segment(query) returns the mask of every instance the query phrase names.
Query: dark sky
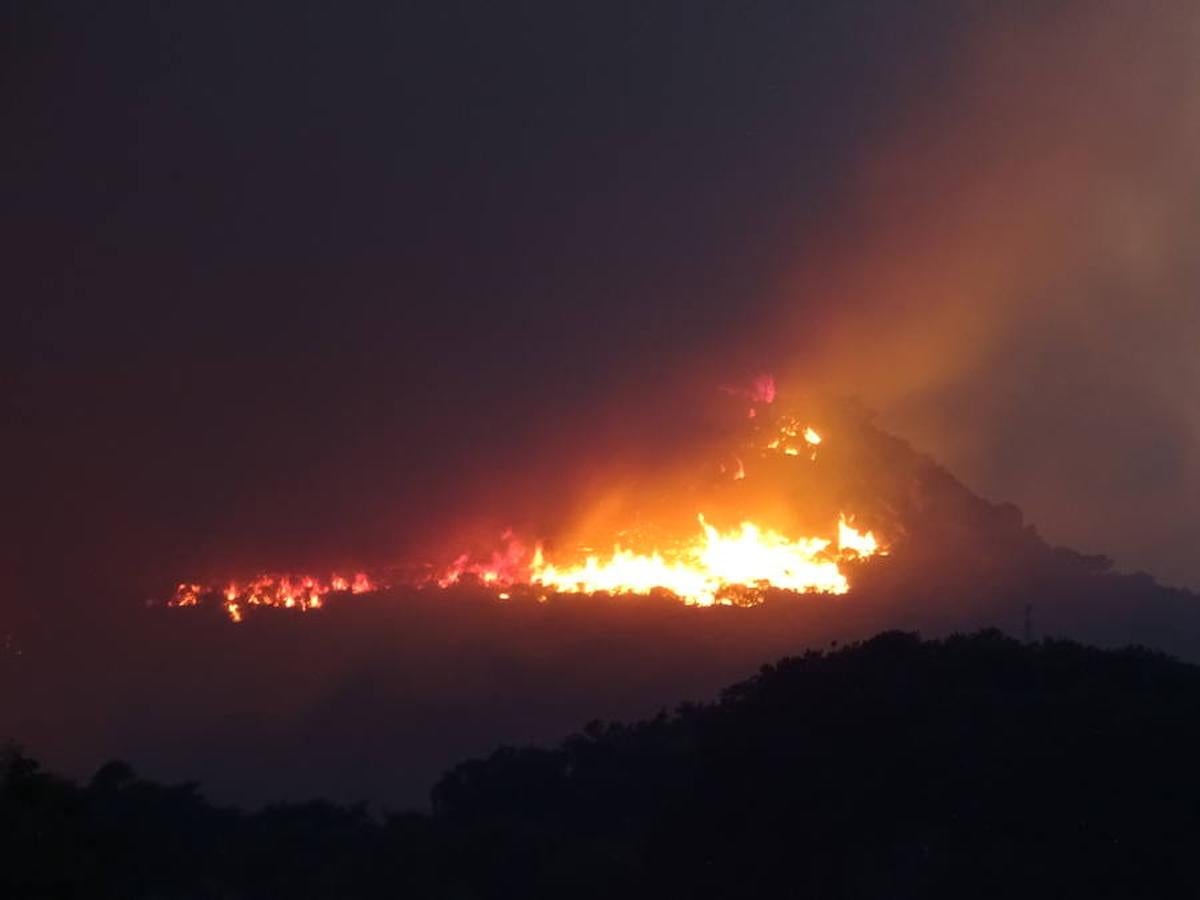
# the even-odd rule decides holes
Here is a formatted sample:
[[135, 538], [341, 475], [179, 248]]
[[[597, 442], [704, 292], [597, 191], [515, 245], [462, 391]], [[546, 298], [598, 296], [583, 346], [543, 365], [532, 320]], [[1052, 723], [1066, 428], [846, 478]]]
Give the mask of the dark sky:
[[861, 395], [888, 426], [939, 458], [983, 494], [1020, 503], [1049, 537], [1200, 585], [1192, 549], [1197, 510], [1196, 191], [1198, 100], [1194, 16], [1183, 3], [561, 3], [9, 3], [3, 15], [0, 167], [4, 324], [0, 337], [4, 502], [3, 565], [15, 573], [3, 607], [19, 617], [120, 592], [140, 598], [184, 573], [389, 560], [480, 509], [522, 508], [529, 484], [552, 483], [614, 447], [677, 439], [677, 402], [754, 371], [776, 370], [787, 385]]

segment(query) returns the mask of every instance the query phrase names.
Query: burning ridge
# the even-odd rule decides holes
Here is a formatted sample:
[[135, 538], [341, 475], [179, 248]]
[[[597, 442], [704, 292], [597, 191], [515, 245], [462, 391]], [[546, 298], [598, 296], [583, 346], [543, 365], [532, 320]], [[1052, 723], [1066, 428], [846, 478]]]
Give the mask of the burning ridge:
[[872, 530], [862, 528], [840, 502], [846, 491], [829, 487], [845, 479], [819, 462], [840, 445], [837, 434], [825, 434], [808, 418], [774, 409], [777, 392], [773, 378], [763, 375], [745, 389], [722, 389], [741, 404], [739, 436], [698, 470], [692, 484], [669, 502], [670, 512], [649, 537], [644, 530], [618, 526], [603, 544], [611, 550], [597, 551], [593, 540], [555, 543], [522, 537], [507, 528], [496, 548], [476, 554], [461, 552], [448, 563], [426, 565], [422, 574], [395, 581], [379, 574], [317, 576], [267, 574], [218, 586], [182, 581], [167, 605], [184, 607], [217, 601], [232, 620], [239, 623], [250, 608], [269, 607], [307, 611], [321, 609], [329, 595], [362, 594], [399, 586], [437, 590], [474, 582], [494, 591], [500, 600], [526, 594], [541, 602], [561, 594], [668, 595], [692, 606], [761, 604], [767, 590], [842, 595], [852, 589], [846, 566], [889, 552]]

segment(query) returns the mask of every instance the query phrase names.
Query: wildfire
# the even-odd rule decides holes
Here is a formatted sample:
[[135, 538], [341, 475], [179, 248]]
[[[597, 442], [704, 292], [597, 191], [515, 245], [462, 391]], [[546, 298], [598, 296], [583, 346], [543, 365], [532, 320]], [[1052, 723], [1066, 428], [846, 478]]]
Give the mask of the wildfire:
[[871, 532], [860, 533], [845, 521], [845, 517], [840, 517], [838, 527], [838, 545], [841, 553], [852, 553], [861, 558], [870, 557], [881, 552], [878, 542]]
[[617, 546], [606, 561], [590, 555], [582, 565], [559, 568], [536, 559], [530, 580], [561, 593], [592, 593], [597, 592], [647, 594], [655, 590], [665, 590], [691, 605], [710, 606], [719, 602], [755, 602], [767, 588], [816, 593], [845, 594], [849, 585], [838, 564], [845, 550], [857, 556], [871, 555], [860, 550], [876, 543], [871, 534], [861, 535], [842, 520], [839, 524], [839, 538], [848, 541], [831, 552], [829, 540], [813, 537], [793, 539], [745, 520], [736, 528], [723, 533], [706, 521], [701, 513], [698, 518], [702, 533], [683, 547], [671, 553], [638, 554]]
[[180, 583], [167, 605], [180, 607], [197, 606], [207, 596], [220, 595], [222, 607], [233, 622], [241, 622], [246, 607], [274, 607], [304, 611], [321, 608], [327, 595], [333, 593], [364, 594], [375, 590], [379, 587], [366, 573], [360, 572], [349, 577], [335, 574], [326, 580], [311, 576], [261, 575], [244, 582], [231, 581], [222, 589], [196, 583]]
[[843, 518], [839, 520], [837, 541], [816, 537], [793, 539], [747, 520], [725, 533], [706, 521], [702, 514], [697, 517], [701, 532], [677, 547], [640, 553], [617, 544], [606, 558], [592, 553], [579, 563], [558, 565], [548, 560], [540, 543], [531, 551], [513, 538], [487, 562], [471, 564], [462, 556], [435, 581], [444, 588], [469, 575], [484, 584], [510, 588], [521, 585], [541, 587], [560, 594], [633, 594], [670, 593], [688, 605], [747, 604], [759, 603], [768, 588], [807, 593], [845, 594], [850, 586], [838, 563], [881, 553], [874, 534], [858, 532]]
[[[698, 529], [677, 528], [671, 539], [650, 540], [619, 531], [607, 554], [586, 546], [550, 553], [543, 542], [523, 539], [508, 530], [500, 536], [499, 548], [477, 557], [465, 552], [443, 567], [426, 567], [426, 574], [404, 579], [412, 587], [445, 589], [468, 581], [494, 589], [499, 600], [531, 595], [543, 603], [550, 595], [577, 594], [641, 595], [668, 594], [691, 606], [761, 604], [768, 590], [839, 595], [850, 590], [846, 564], [889, 552], [870, 530], [859, 530], [848, 516], [836, 513], [836, 528], [817, 536], [791, 536], [755, 517], [753, 509], [737, 511], [722, 503], [715, 518], [732, 524], [723, 530], [705, 517], [703, 499], [697, 497], [695, 517]], [[180, 582], [168, 606], [196, 606], [213, 598], [233, 622], [241, 622], [250, 608], [269, 607], [306, 611], [322, 608], [329, 594], [364, 594], [387, 586], [361, 572], [351, 576], [335, 574], [325, 579], [310, 576], [262, 575], [216, 588], [195, 582]], [[776, 386], [770, 375], [762, 375], [745, 388], [722, 388], [727, 393], [751, 401], [748, 427], [755, 437], [726, 456], [720, 467], [726, 484], [746, 481], [760, 460], [771, 454], [797, 458], [795, 465], [814, 466], [826, 439], [811, 424], [789, 415], [760, 415], [776, 398]], [[729, 486], [736, 496], [751, 497], [742, 486]]]
[[[698, 513], [699, 532], [665, 546], [636, 549], [617, 542], [606, 556], [583, 547], [567, 561], [550, 558], [541, 542], [529, 545], [507, 532], [501, 536], [501, 548], [480, 561], [463, 554], [429, 580], [444, 589], [469, 577], [484, 585], [503, 589], [499, 597], [509, 599], [512, 589], [524, 586], [560, 594], [631, 594], [670, 593], [688, 605], [748, 604], [760, 603], [767, 589], [808, 593], [845, 594], [850, 586], [841, 564], [887, 553], [871, 531], [859, 531], [844, 514], [838, 517], [836, 533], [829, 537], [791, 537], [746, 517], [730, 530], [722, 531]], [[774, 420], [770, 436], [758, 445], [763, 453], [773, 452], [814, 461], [824, 438], [812, 425], [784, 414]], [[727, 393], [747, 397], [757, 404], [770, 404], [776, 399], [774, 380], [763, 375], [746, 388], [724, 388]], [[732, 481], [746, 480], [747, 467], [740, 455], [732, 458]], [[723, 463], [720, 470], [728, 476], [731, 466]], [[752, 405], [749, 418], [759, 418]]]
[[812, 460], [816, 460], [816, 449], [823, 441], [822, 436], [810, 426], [801, 424], [797, 419], [783, 416], [778, 427], [778, 432], [766, 445], [767, 450], [777, 451], [789, 456], [799, 456], [804, 452]]

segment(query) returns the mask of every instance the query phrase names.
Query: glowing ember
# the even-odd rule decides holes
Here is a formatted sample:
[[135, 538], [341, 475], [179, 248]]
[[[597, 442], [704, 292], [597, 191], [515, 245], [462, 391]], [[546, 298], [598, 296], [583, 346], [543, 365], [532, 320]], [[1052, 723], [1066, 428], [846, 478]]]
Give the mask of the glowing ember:
[[206, 591], [203, 586], [198, 584], [180, 583], [177, 587], [174, 599], [173, 598], [172, 605], [179, 606], [198, 606], [200, 595]]
[[349, 578], [336, 574], [325, 580], [310, 576], [261, 575], [243, 583], [231, 582], [218, 592], [214, 587], [193, 583], [180, 583], [168, 605], [180, 607], [199, 605], [202, 597], [220, 593], [222, 607], [233, 622], [241, 622], [246, 607], [275, 607], [302, 611], [321, 608], [325, 595], [332, 593], [365, 593], [375, 590], [376, 586], [365, 573], [360, 572]]
[[780, 418], [777, 434], [766, 445], [766, 449], [777, 451], [789, 456], [798, 456], [805, 451], [812, 461], [816, 459], [816, 449], [823, 441], [822, 436], [810, 426], [802, 426], [798, 420], [788, 417]]

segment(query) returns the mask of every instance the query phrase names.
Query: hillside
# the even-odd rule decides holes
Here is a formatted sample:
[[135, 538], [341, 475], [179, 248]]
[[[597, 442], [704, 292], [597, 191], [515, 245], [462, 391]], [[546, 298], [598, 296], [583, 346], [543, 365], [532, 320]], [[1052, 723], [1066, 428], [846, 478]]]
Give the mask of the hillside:
[[930, 642], [892, 631], [851, 647], [785, 659], [728, 690], [713, 704], [691, 705], [637, 724], [591, 724], [553, 749], [503, 749], [451, 769], [433, 790], [433, 815], [403, 814], [376, 820], [361, 810], [318, 804], [272, 808], [253, 814], [212, 808], [190, 787], [164, 788], [136, 779], [125, 766], [110, 763], [83, 788], [41, 773], [29, 759], [10, 753], [0, 793], [0, 827], [5, 855], [0, 894], [16, 897], [603, 897], [612, 896], [739, 897], [1182, 896], [1200, 883], [1193, 861], [1200, 846], [1200, 669], [1142, 649], [1105, 651], [1057, 640], [1025, 646], [994, 631]]
[[[695, 609], [660, 596], [560, 596], [538, 603], [539, 591], [515, 591], [508, 602], [476, 580], [439, 591], [396, 578], [388, 590], [333, 597], [317, 611], [257, 608], [238, 625], [214, 602], [190, 608], [149, 607], [128, 585], [95, 582], [71, 590], [78, 602], [69, 615], [56, 615], [44, 592], [24, 594], [22, 620], [0, 623], [0, 727], [53, 769], [79, 779], [113, 756], [164, 782], [195, 777], [220, 802], [251, 806], [319, 795], [340, 803], [370, 802], [400, 808], [424, 808], [430, 787], [449, 761], [479, 756], [498, 744], [547, 745], [588, 717], [635, 721], [685, 700], [705, 700], [767, 659], [899, 629], [934, 637], [995, 627], [1011, 635], [1060, 636], [1101, 646], [1141, 644], [1194, 661], [1200, 659], [1200, 607], [1194, 594], [1157, 584], [1149, 575], [1115, 573], [1107, 559], [1051, 546], [1013, 506], [981, 499], [930, 457], [881, 429], [854, 403], [812, 401], [796, 412], [827, 435], [815, 457], [749, 452], [776, 423], [763, 414], [739, 446], [722, 429], [674, 479], [650, 477], [628, 497], [646, 512], [677, 502], [680, 482], [689, 486], [688, 522], [695, 510], [762, 508], [797, 513], [797, 527], [829, 525], [846, 509], [887, 543], [888, 554], [842, 564], [853, 589], [843, 597], [767, 591], [760, 606]], [[715, 464], [738, 453], [749, 477], [734, 481]]]

